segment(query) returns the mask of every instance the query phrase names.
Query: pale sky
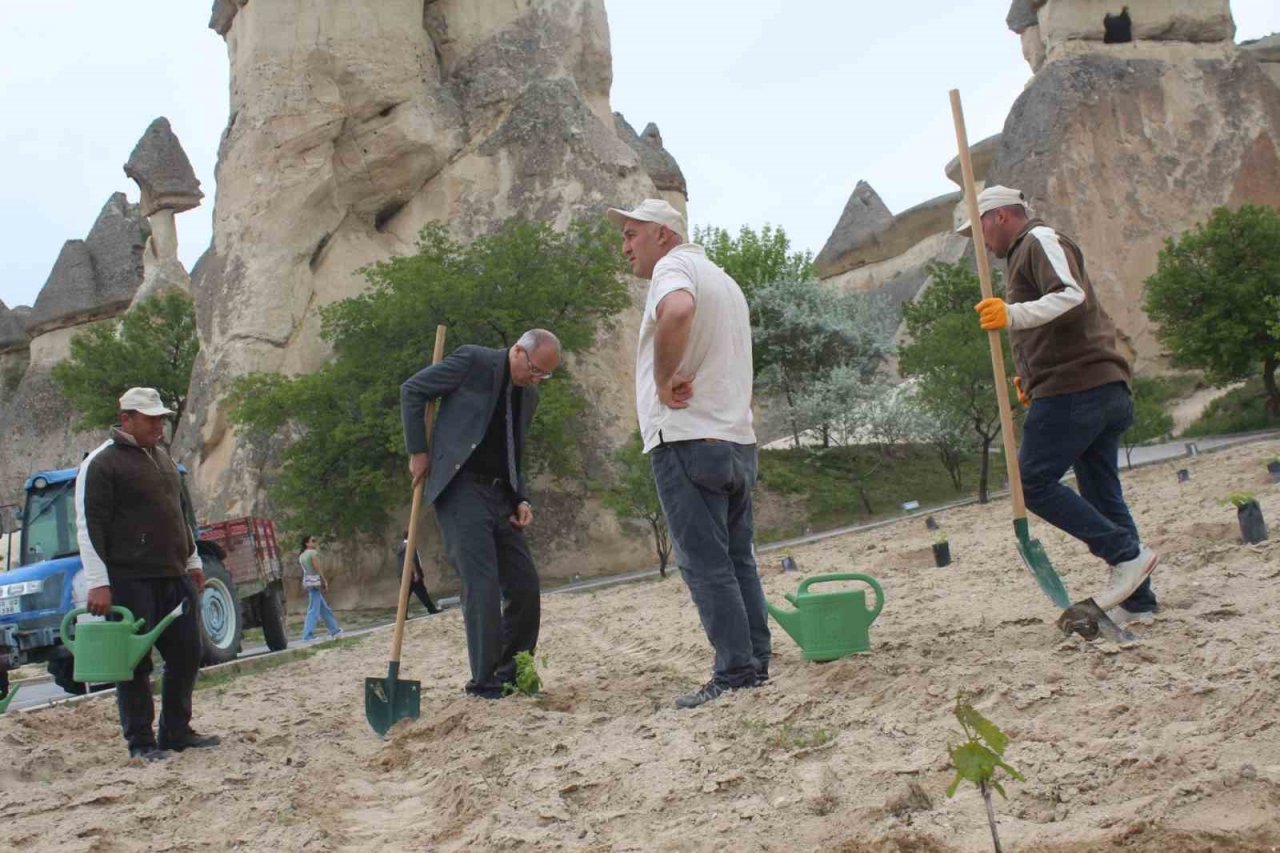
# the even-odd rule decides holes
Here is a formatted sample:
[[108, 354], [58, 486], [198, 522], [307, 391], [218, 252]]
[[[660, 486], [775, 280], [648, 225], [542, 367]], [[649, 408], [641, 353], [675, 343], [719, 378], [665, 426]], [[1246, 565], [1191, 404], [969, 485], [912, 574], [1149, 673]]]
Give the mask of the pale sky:
[[[955, 151], [947, 91], [961, 89], [971, 142], [997, 132], [1029, 76], [1017, 39], [1003, 24], [1009, 0], [917, 0], [911, 4], [831, 0], [607, 0], [614, 61], [613, 105], [638, 131], [654, 120], [689, 182], [691, 223], [725, 227], [782, 225], [796, 248], [819, 251], [858, 179], [868, 180], [894, 212], [955, 189], [942, 170]], [[152, 118], [168, 116], [202, 183], [204, 205], [177, 218], [181, 257], [190, 268], [210, 241], [217, 145], [226, 120], [228, 77], [225, 42], [208, 28], [208, 0], [133, 0], [125, 5], [76, 0], [5, 1], [0, 16], [0, 164], [0, 298], [8, 305], [32, 304], [66, 239], [83, 238], [111, 192], [123, 191], [135, 202], [138, 192], [121, 167]], [[1238, 41], [1280, 31], [1280, 4], [1272, 0], [1233, 0]]]

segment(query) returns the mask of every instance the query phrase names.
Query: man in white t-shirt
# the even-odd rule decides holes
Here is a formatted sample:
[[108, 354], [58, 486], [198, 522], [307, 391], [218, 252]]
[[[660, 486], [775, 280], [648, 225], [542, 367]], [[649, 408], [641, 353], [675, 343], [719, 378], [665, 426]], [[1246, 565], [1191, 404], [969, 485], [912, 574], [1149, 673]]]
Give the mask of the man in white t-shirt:
[[712, 679], [699, 689], [676, 698], [677, 708], [694, 708], [732, 689], [757, 686], [767, 681], [771, 646], [764, 595], [754, 557], [751, 491], [756, 480], [757, 456], [751, 409], [753, 368], [749, 306], [736, 282], [707, 258], [702, 247], [686, 242], [685, 218], [667, 202], [648, 198], [632, 211], [609, 209], [608, 218], [623, 231], [623, 250], [635, 275], [651, 281], [642, 319], [636, 365], [636, 400], [640, 428], [680, 567], [715, 655]]

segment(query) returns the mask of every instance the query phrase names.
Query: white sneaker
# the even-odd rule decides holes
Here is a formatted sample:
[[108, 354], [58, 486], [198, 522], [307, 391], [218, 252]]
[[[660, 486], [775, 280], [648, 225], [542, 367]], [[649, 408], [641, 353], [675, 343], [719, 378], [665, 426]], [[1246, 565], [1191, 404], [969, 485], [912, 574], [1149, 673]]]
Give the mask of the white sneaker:
[[1138, 555], [1132, 559], [1122, 562], [1111, 567], [1111, 583], [1103, 593], [1094, 597], [1095, 602], [1103, 611], [1110, 611], [1130, 596], [1152, 572], [1159, 562], [1158, 554], [1146, 546], [1141, 546]]

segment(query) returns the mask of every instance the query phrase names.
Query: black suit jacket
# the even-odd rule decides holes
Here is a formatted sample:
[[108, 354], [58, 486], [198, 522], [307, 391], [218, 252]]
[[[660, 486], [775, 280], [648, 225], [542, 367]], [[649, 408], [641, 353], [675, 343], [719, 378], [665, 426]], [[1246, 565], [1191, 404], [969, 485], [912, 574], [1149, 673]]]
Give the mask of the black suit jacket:
[[[439, 399], [424, 497], [431, 504], [437, 499], [483, 439], [493, 412], [500, 399], [508, 350], [464, 344], [438, 364], [424, 368], [401, 385], [401, 410], [407, 450], [410, 454], [427, 451], [424, 411], [428, 400]], [[522, 447], [538, 403], [537, 387], [523, 386], [519, 423], [515, 425], [515, 436], [518, 483], [513, 484], [516, 495], [522, 499], [525, 493], [522, 459]]]

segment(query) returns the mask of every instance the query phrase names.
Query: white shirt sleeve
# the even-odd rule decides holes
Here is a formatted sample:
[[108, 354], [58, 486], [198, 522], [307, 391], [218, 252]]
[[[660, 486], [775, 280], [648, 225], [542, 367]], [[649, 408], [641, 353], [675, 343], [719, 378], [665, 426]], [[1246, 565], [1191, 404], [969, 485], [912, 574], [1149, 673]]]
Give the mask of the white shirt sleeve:
[[657, 307], [666, 296], [679, 290], [687, 290], [696, 301], [697, 297], [695, 283], [688, 269], [679, 261], [668, 256], [661, 259], [656, 266], [651, 281], [646, 307], [647, 319], [657, 322]]
[[197, 547], [193, 546], [193, 550], [187, 559], [186, 564], [186, 569], [188, 573], [195, 571], [203, 571], [203, 563], [198, 551]]
[[[1085, 301], [1085, 292], [1072, 273], [1064, 250], [1056, 232], [1046, 226], [1039, 226], [1032, 229], [1029, 236], [1036, 241], [1045, 254], [1056, 279], [1063, 287], [1048, 293], [1036, 300], [1008, 305], [1008, 325], [1011, 330], [1036, 328], [1051, 322]], [[1045, 291], [1053, 288], [1056, 283], [1052, 279], [1038, 283]]]
[[74, 497], [76, 517], [76, 533], [87, 591], [109, 585], [109, 578], [105, 561], [95, 548], [90, 535], [85, 506], [86, 485], [90, 464], [98, 454], [112, 444], [109, 439], [87, 456], [80, 465], [76, 481]]

